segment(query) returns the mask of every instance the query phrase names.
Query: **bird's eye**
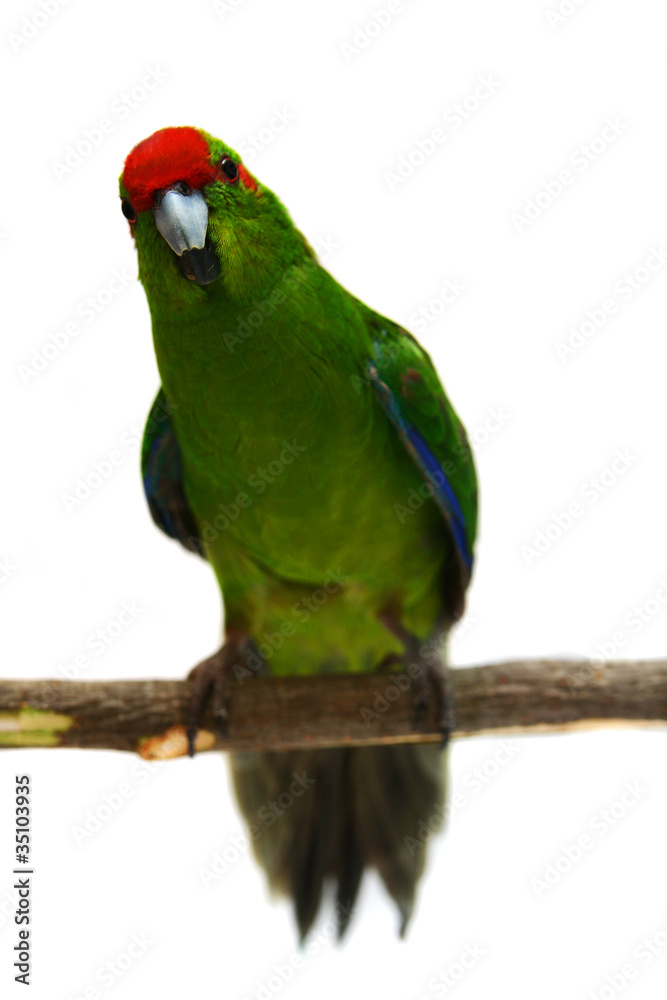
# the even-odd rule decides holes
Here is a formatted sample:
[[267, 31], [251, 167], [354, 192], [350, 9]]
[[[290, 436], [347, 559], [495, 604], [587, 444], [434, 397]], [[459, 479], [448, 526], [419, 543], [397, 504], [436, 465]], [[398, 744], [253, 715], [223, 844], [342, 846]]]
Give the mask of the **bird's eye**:
[[129, 200], [123, 199], [121, 203], [121, 209], [123, 214], [127, 220], [131, 223], [135, 223], [137, 219], [137, 215], [135, 210], [133, 206]]
[[239, 170], [237, 165], [231, 158], [225, 157], [221, 160], [220, 166], [222, 173], [227, 180], [231, 182], [237, 182], [239, 175]]

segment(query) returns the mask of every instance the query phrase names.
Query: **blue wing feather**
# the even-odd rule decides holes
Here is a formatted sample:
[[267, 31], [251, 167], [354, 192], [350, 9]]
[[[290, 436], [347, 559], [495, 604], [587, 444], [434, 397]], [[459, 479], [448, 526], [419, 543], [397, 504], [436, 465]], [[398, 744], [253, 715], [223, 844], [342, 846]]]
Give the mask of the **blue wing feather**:
[[465, 520], [459, 501], [441, 463], [431, 451], [420, 432], [405, 418], [395, 394], [385, 381], [381, 379], [375, 360], [370, 360], [367, 366], [367, 372], [385, 411], [398, 432], [401, 439], [424, 477], [432, 486], [435, 500], [449, 527], [454, 540], [459, 558], [465, 568], [466, 578], [470, 577], [473, 564], [473, 555], [468, 543]]

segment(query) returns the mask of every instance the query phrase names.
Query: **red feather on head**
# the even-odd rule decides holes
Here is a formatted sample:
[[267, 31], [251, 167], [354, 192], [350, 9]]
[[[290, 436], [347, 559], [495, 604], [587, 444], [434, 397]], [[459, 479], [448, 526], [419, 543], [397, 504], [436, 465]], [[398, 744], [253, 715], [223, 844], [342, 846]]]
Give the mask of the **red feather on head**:
[[176, 181], [184, 181], [192, 188], [197, 190], [216, 179], [219, 174], [210, 161], [210, 151], [206, 141], [197, 130], [191, 127], [172, 127], [157, 131], [134, 147], [127, 157], [122, 178], [135, 211], [141, 211], [152, 207], [154, 191], [172, 186]]

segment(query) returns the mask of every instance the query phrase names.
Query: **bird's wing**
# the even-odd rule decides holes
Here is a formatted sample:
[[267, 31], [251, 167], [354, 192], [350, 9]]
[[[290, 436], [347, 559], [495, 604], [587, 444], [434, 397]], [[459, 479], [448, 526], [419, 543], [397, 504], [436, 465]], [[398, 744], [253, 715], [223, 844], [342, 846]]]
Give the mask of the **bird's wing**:
[[149, 414], [144, 431], [142, 446], [141, 467], [144, 490], [152, 518], [159, 528], [172, 538], [177, 539], [186, 549], [205, 556], [197, 524], [184, 492], [182, 477], [182, 461], [180, 448], [170, 416], [172, 409], [162, 388], [160, 388]]
[[472, 570], [477, 521], [477, 481], [472, 454], [464, 428], [446, 396], [429, 355], [408, 332], [396, 324], [373, 313], [370, 322], [373, 344], [373, 355], [368, 361], [367, 374], [386, 413], [407, 450], [432, 490], [434, 498], [448, 526], [454, 542], [461, 574], [462, 592], [468, 584]]

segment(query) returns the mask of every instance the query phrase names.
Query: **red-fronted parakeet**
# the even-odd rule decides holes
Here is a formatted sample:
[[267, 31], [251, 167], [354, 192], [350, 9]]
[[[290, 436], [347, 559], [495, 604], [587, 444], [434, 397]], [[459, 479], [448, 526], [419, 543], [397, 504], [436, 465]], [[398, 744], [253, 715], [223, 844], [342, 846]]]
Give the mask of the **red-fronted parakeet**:
[[[163, 531], [209, 561], [220, 585], [225, 609], [225, 641], [219, 651], [194, 669], [190, 746], [208, 696], [224, 733], [235, 669], [249, 663], [276, 675], [378, 671], [390, 663], [413, 664], [414, 700], [422, 707], [434, 679], [444, 739], [452, 720], [442, 656], [445, 633], [462, 612], [472, 566], [476, 526], [477, 481], [465, 432], [444, 392], [429, 356], [409, 333], [350, 295], [323, 267], [277, 197], [250, 174], [235, 151], [202, 130], [184, 127], [158, 130], [129, 153], [120, 182], [121, 204], [137, 246], [139, 271], [151, 312], [154, 344], [162, 383], [146, 427], [142, 460], [145, 490], [153, 519]], [[252, 843], [273, 888], [294, 897], [300, 933], [305, 936], [318, 910], [324, 881], [336, 881], [340, 932], [346, 928], [365, 866], [376, 866], [400, 910], [403, 929], [410, 916], [425, 854], [424, 830], [443, 805], [446, 760], [437, 746], [416, 744], [230, 756], [238, 800], [249, 823], [301, 773], [310, 784]]]

